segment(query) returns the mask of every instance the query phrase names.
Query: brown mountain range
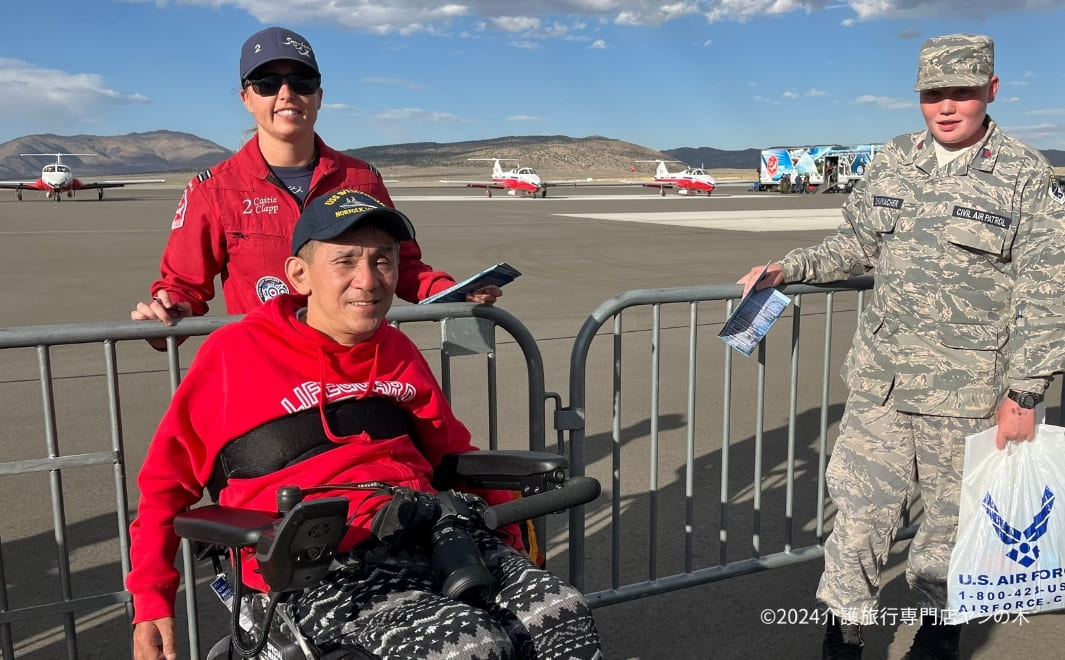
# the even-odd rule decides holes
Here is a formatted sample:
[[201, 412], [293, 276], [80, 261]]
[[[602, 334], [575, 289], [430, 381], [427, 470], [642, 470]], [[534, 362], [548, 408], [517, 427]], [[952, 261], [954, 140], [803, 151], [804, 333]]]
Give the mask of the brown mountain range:
[[[425, 142], [365, 147], [345, 151], [375, 165], [388, 176], [408, 179], [483, 176], [489, 171], [489, 163], [467, 160], [471, 158], [514, 158], [521, 164], [534, 167], [550, 179], [565, 176], [613, 177], [629, 175], [635, 166], [642, 176], [653, 171], [653, 164], [635, 164], [639, 160], [671, 159], [714, 170], [731, 169], [751, 171], [758, 165], [759, 151], [754, 149], [728, 151], [706, 147], [659, 150], [601, 136], [580, 137], [541, 136], [511, 136], [482, 140], [447, 143]], [[34, 179], [50, 157], [21, 157], [21, 153], [91, 153], [95, 156], [64, 157], [79, 176], [122, 175], [174, 172], [193, 172], [205, 169], [232, 154], [230, 150], [192, 134], [163, 130], [117, 136], [76, 135], [64, 136], [49, 134], [25, 136], [0, 144], [0, 179]], [[1057, 167], [1065, 167], [1065, 151], [1047, 150], [1043, 154]]]

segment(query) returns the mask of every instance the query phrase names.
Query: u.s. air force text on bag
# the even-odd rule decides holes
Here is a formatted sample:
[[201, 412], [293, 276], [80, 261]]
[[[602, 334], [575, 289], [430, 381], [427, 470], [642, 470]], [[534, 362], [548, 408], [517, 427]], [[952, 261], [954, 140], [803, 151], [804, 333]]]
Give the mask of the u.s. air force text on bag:
[[950, 560], [948, 591], [948, 608], [955, 623], [1002, 614], [1028, 614], [1065, 608], [1065, 573], [1062, 568], [1061, 555], [1065, 547], [1065, 509], [1056, 503], [1057, 496], [1065, 490], [1065, 428], [1039, 424], [1032, 442], [1011, 442], [1001, 451], [995, 448], [996, 427], [967, 438], [957, 541]]

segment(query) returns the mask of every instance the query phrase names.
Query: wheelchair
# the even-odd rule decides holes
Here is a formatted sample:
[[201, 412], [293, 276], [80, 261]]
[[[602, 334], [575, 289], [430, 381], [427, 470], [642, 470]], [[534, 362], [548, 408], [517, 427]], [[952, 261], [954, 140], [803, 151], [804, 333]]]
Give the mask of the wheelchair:
[[[174, 532], [200, 546], [199, 559], [210, 558], [219, 576], [211, 586], [230, 608], [230, 634], [216, 642], [207, 655], [208, 660], [232, 658], [264, 658], [280, 660], [323, 660], [376, 657], [348, 649], [332, 650], [314, 648], [302, 635], [283, 603], [323, 579], [345, 533], [349, 500], [340, 496], [305, 500], [303, 496], [316, 490], [336, 490], [332, 486], [302, 490], [296, 486], [284, 486], [277, 492], [278, 512], [253, 511], [214, 504], [194, 508], [176, 517]], [[550, 452], [495, 450], [446, 454], [434, 474], [434, 487], [443, 495], [454, 493], [453, 488], [517, 491], [522, 497], [487, 508], [482, 516], [486, 527], [493, 530], [522, 521], [527, 521], [593, 501], [602, 489], [595, 478], [567, 476], [568, 459]], [[480, 587], [477, 565], [455, 566], [442, 586], [443, 595], [462, 599], [462, 593]], [[245, 595], [241, 577], [240, 553], [253, 547], [259, 570], [270, 591]], [[229, 584], [221, 559], [226, 554], [235, 578]]]

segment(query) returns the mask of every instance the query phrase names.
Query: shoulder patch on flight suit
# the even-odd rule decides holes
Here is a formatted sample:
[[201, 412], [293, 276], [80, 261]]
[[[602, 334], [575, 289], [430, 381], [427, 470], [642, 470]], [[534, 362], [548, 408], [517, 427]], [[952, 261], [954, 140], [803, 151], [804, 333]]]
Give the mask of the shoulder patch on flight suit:
[[1065, 204], [1065, 189], [1062, 188], [1062, 181], [1056, 175], [1052, 174], [1050, 176], [1049, 187], [1048, 191], [1051, 198], [1058, 202], [1060, 204]]
[[368, 167], [371, 172], [376, 176], [380, 178], [383, 178], [379, 170], [374, 166], [373, 165], [368, 163]]
[[212, 173], [210, 169], [203, 171], [196, 175], [196, 179], [201, 183], [212, 177]]

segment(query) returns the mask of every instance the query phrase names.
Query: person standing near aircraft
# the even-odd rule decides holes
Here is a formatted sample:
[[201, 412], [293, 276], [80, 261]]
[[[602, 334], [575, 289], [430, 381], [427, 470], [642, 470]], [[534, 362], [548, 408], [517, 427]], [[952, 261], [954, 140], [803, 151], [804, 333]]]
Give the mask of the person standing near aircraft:
[[739, 280], [749, 291], [791, 282], [825, 282], [844, 279], [858, 266], [875, 274], [875, 284], [842, 371], [850, 391], [825, 479], [837, 509], [833, 530], [825, 545], [825, 567], [816, 596], [833, 612], [823, 643], [823, 658], [861, 658], [861, 623], [877, 623], [881, 575], [913, 481], [919, 484], [924, 513], [910, 549], [906, 580], [923, 602], [922, 620], [907, 658], [958, 659], [960, 630], [946, 610], [948, 567], [957, 532], [965, 437], [997, 425], [997, 447], [1034, 438], [1037, 407], [1054, 374], [1065, 371], [1065, 305], [1060, 294], [1065, 281], [1065, 200], [1043, 155], [1005, 134], [986, 112], [1000, 85], [994, 70], [994, 42], [985, 35], [954, 34], [928, 39], [920, 50], [916, 87], [927, 130], [899, 136], [882, 149], [843, 207], [844, 223], [818, 246], [793, 250], [764, 271], [760, 265]]
[[[246, 39], [240, 57], [241, 100], [257, 122], [256, 133], [237, 154], [193, 178], [184, 191], [173, 219], [170, 236], [161, 258], [161, 277], [150, 286], [151, 301], [139, 303], [131, 313], [132, 320], [158, 320], [172, 325], [176, 317], [207, 314], [209, 301], [215, 296], [214, 277], [220, 274], [228, 314], [243, 314], [292, 289], [283, 270], [292, 230], [304, 204], [324, 192], [347, 186], [366, 193], [390, 207], [394, 205], [378, 171], [369, 164], [331, 149], [316, 133], [314, 127], [323, 97], [318, 63], [308, 40], [287, 28], [269, 27]], [[402, 241], [397, 296], [414, 303], [455, 284], [451, 276], [424, 263], [416, 241]], [[493, 286], [469, 294], [468, 301], [492, 304], [503, 292]], [[157, 348], [165, 344], [151, 341]]]

